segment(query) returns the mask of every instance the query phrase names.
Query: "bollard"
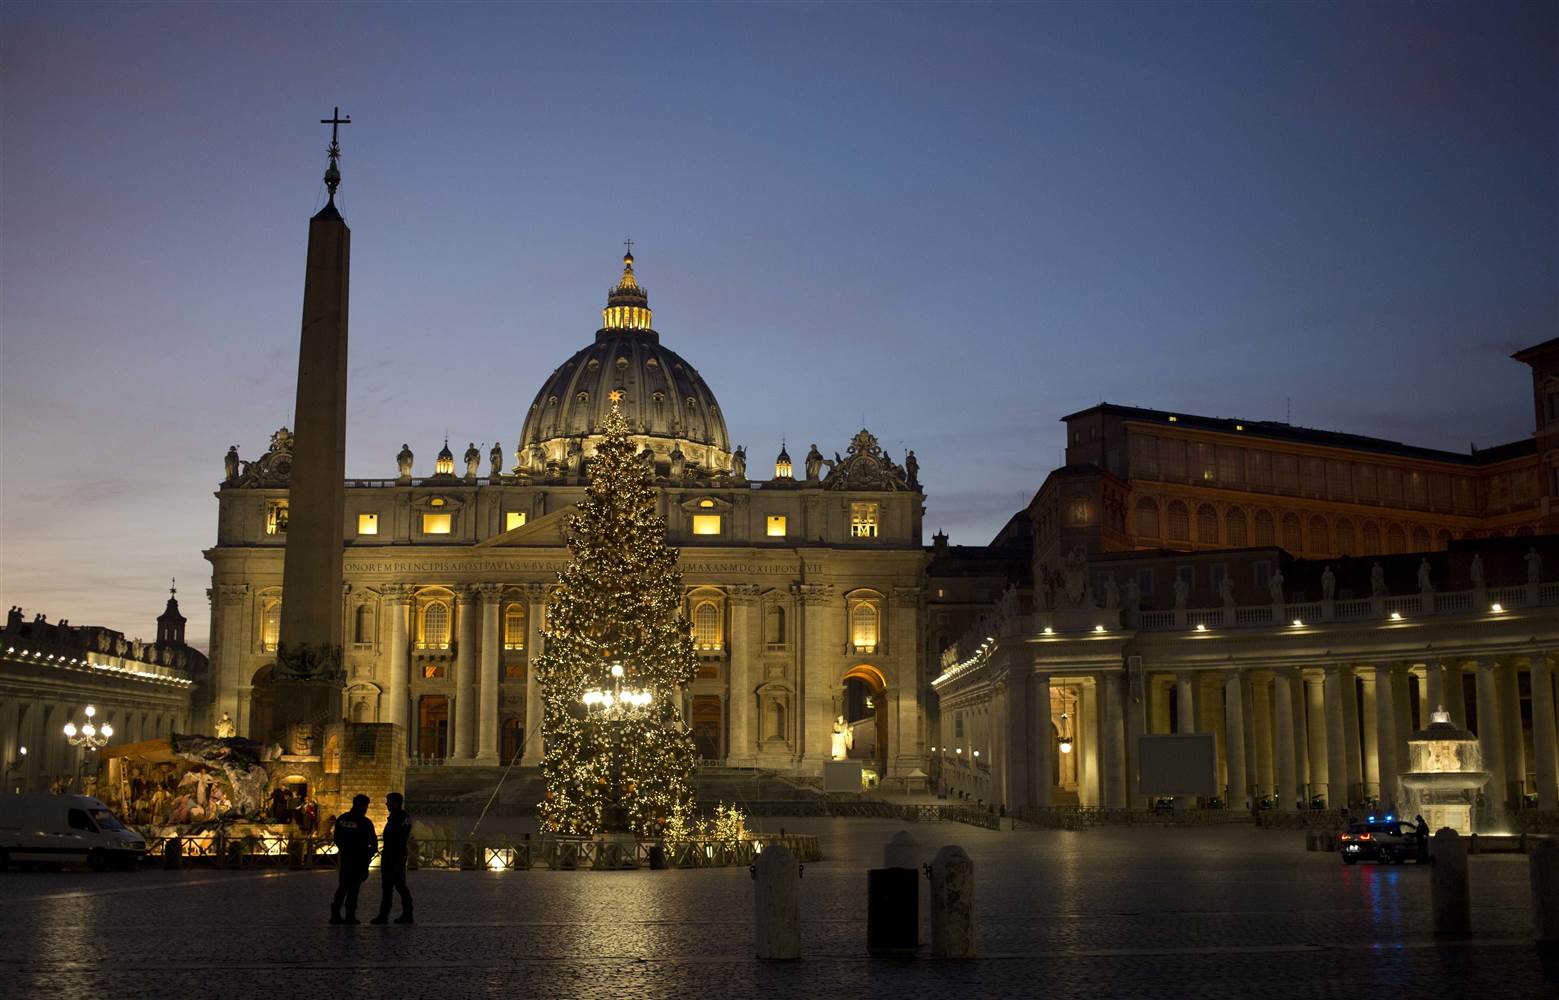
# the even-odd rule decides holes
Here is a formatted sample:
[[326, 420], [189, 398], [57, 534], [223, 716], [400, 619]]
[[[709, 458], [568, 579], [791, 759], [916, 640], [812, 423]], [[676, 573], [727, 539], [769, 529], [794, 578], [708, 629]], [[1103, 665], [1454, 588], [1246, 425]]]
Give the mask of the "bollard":
[[900, 831], [891, 838], [884, 848], [884, 868], [905, 868], [919, 870], [922, 860], [922, 844], [907, 831]]
[[1431, 877], [1431, 898], [1435, 933], [1439, 935], [1464, 935], [1470, 933], [1470, 899], [1467, 846], [1466, 841], [1450, 828], [1442, 828], [1433, 835], [1433, 865]]
[[878, 957], [913, 957], [918, 946], [919, 926], [918, 914], [919, 878], [916, 869], [896, 868], [868, 870], [868, 901], [867, 942], [869, 954]]
[[784, 845], [774, 844], [766, 847], [759, 853], [751, 868], [754, 881], [754, 931], [757, 958], [772, 960], [793, 960], [800, 958], [799, 885], [801, 868], [792, 852]]
[[480, 849], [477, 843], [466, 841], [459, 844], [459, 866], [461, 870], [477, 870], [481, 867], [480, 858]]
[[182, 838], [175, 834], [166, 840], [164, 847], [163, 867], [167, 869], [175, 869], [182, 866]]
[[305, 863], [306, 847], [306, 841], [296, 838], [291, 838], [287, 843], [287, 851], [289, 868], [296, 870], [303, 868]]
[[1559, 841], [1546, 839], [1534, 842], [1529, 857], [1529, 867], [1533, 909], [1533, 935], [1535, 940], [1541, 942], [1559, 942]]
[[931, 940], [932, 956], [940, 958], [973, 958], [975, 954], [974, 913], [974, 886], [971, 859], [960, 846], [950, 845], [939, 850], [929, 867], [931, 886]]

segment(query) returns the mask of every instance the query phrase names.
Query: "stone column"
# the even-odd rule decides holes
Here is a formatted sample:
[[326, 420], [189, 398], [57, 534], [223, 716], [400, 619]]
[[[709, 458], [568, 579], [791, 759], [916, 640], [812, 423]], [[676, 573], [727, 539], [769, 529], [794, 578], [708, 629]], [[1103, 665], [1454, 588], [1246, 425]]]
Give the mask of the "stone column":
[[1378, 665], [1374, 668], [1375, 682], [1375, 711], [1377, 739], [1376, 743], [1379, 790], [1379, 801], [1383, 807], [1394, 805], [1397, 798], [1396, 780], [1397, 768], [1395, 709], [1395, 700], [1392, 694], [1392, 672], [1389, 666]]
[[1393, 738], [1394, 757], [1399, 774], [1407, 761], [1407, 740], [1413, 730], [1412, 719], [1412, 699], [1408, 683], [1408, 669], [1406, 664], [1395, 664], [1390, 671], [1390, 688], [1392, 693], [1394, 721]]
[[1125, 744], [1122, 757], [1125, 775], [1126, 805], [1135, 808], [1145, 807], [1147, 799], [1139, 794], [1137, 778], [1139, 738], [1146, 733], [1146, 680], [1139, 668], [1134, 678], [1124, 685], [1125, 729]]
[[1251, 720], [1254, 732], [1253, 744], [1255, 769], [1255, 783], [1261, 787], [1264, 793], [1272, 792], [1277, 784], [1277, 779], [1273, 752], [1275, 744], [1272, 704], [1272, 681], [1267, 678], [1257, 679], [1253, 675], [1250, 679]]
[[1431, 713], [1438, 710], [1443, 706], [1448, 708], [1447, 701], [1445, 674], [1444, 666], [1438, 661], [1425, 663], [1425, 677], [1426, 699], [1428, 711], [1424, 716], [1426, 726]]
[[1192, 733], [1196, 731], [1196, 708], [1197, 678], [1195, 674], [1187, 672], [1176, 674], [1177, 692], [1177, 716], [1176, 733]]
[[1306, 698], [1306, 730], [1307, 736], [1309, 797], [1324, 789], [1329, 793], [1330, 779], [1330, 763], [1328, 758], [1324, 672], [1317, 670], [1304, 671]]
[[464, 761], [472, 758], [474, 749], [476, 660], [479, 632], [479, 596], [474, 587], [463, 585], [455, 588], [456, 594], [458, 635], [455, 668], [455, 696], [453, 708], [453, 742], [452, 759]]
[[1078, 689], [1078, 707], [1077, 718], [1073, 729], [1074, 741], [1074, 754], [1079, 755], [1078, 766], [1079, 805], [1088, 808], [1098, 808], [1102, 798], [1102, 762], [1100, 758], [1099, 733], [1099, 702], [1097, 685], [1084, 682]]
[[544, 701], [536, 664], [542, 652], [543, 640], [542, 631], [546, 610], [546, 592], [543, 586], [535, 584], [528, 586], [526, 654], [526, 707], [523, 750], [521, 760], [522, 766], [539, 766], [544, 754]]
[[1508, 788], [1506, 799], [1514, 807], [1520, 807], [1524, 793], [1526, 769], [1523, 726], [1520, 705], [1518, 681], [1518, 668], [1514, 661], [1508, 658], [1495, 668], [1499, 700], [1500, 727], [1504, 748], [1505, 777]]
[[1342, 704], [1343, 733], [1342, 739], [1346, 770], [1347, 792], [1350, 798], [1364, 781], [1361, 745], [1361, 729], [1359, 713], [1358, 681], [1352, 665], [1340, 664], [1337, 667]]
[[390, 621], [389, 640], [389, 680], [388, 689], [389, 709], [386, 720], [402, 728], [406, 747], [411, 745], [409, 714], [410, 662], [407, 619], [411, 588], [401, 584], [388, 584], [383, 589], [383, 605]]
[[1446, 707], [1452, 717], [1452, 721], [1460, 728], [1469, 730], [1466, 708], [1466, 700], [1462, 666], [1460, 662], [1443, 663], [1445, 699]]
[[1343, 704], [1345, 679], [1337, 666], [1326, 667], [1324, 676], [1323, 709], [1325, 720], [1325, 746], [1327, 758], [1327, 807], [1334, 810], [1348, 806], [1348, 772], [1344, 736], [1345, 716]]
[[[1005, 755], [1008, 760], [1008, 793], [1009, 809], [1014, 811], [1034, 804], [1030, 776], [1034, 753], [1029, 712], [1028, 688], [1031, 658], [1020, 649], [1006, 652], [1006, 689], [1005, 708], [1007, 715], [1005, 729], [1007, 740]], [[944, 760], [950, 758], [945, 746], [949, 738], [944, 732], [942, 756]]]
[[1028, 720], [1030, 736], [1030, 799], [1036, 807], [1045, 808], [1051, 807], [1053, 785], [1052, 770], [1053, 736], [1051, 714], [1050, 680], [1048, 674], [1033, 674], [1028, 679]]
[[1382, 802], [1386, 800], [1381, 793], [1378, 748], [1378, 694], [1375, 673], [1367, 668], [1360, 672], [1362, 740], [1363, 781], [1375, 786]]
[[1229, 808], [1237, 810], [1249, 808], [1245, 760], [1244, 707], [1243, 687], [1241, 673], [1237, 670], [1226, 673], [1224, 683], [1225, 739], [1228, 781], [1227, 802]]
[[759, 587], [748, 584], [736, 584], [728, 588], [727, 596], [731, 609], [731, 635], [729, 663], [730, 674], [728, 687], [729, 727], [727, 750], [728, 761], [734, 765], [739, 760], [749, 760], [755, 755], [756, 725], [753, 716], [755, 708], [754, 651], [763, 641], [757, 617]]
[[1294, 723], [1293, 681], [1288, 668], [1281, 668], [1273, 672], [1274, 701], [1273, 705], [1278, 808], [1284, 811], [1293, 811], [1298, 797], [1296, 750]]
[[1494, 812], [1503, 812], [1508, 792], [1504, 759], [1504, 747], [1500, 731], [1499, 716], [1499, 702], [1494, 661], [1484, 661], [1475, 664], [1476, 676], [1476, 728], [1485, 769], [1490, 772], [1490, 778], [1484, 790], [1487, 801], [1494, 805]]
[[1559, 737], [1556, 733], [1556, 715], [1551, 665], [1546, 653], [1538, 652], [1530, 656], [1530, 663], [1535, 764], [1539, 808], [1546, 811], [1559, 809], [1559, 744]]
[[1293, 731], [1296, 787], [1300, 799], [1308, 805], [1309, 761], [1308, 726], [1307, 728], [1304, 680], [1302, 671], [1296, 669], [1290, 672], [1291, 690], [1291, 709], [1293, 720]]
[[921, 589], [910, 587], [895, 587], [892, 593], [892, 604], [888, 623], [892, 631], [891, 662], [883, 665], [890, 684], [897, 688], [892, 694], [888, 755], [886, 761], [890, 774], [906, 775], [916, 769], [925, 770], [928, 763], [923, 735], [924, 714], [917, 693], [921, 636], [922, 596]]
[[832, 649], [837, 650], [846, 638], [842, 632], [836, 638], [828, 635], [833, 586], [825, 584], [800, 584], [797, 589], [801, 608], [803, 639], [801, 681], [802, 714], [797, 753], [819, 774], [823, 762], [829, 760], [835, 696], [837, 687], [832, 676], [835, 656], [830, 654], [830, 638], [834, 639]]
[[479, 763], [492, 765], [499, 763], [499, 704], [501, 696], [500, 656], [502, 643], [502, 586], [497, 584], [484, 584], [479, 586], [482, 606], [478, 710], [478, 732], [475, 756]]
[[1120, 672], [1108, 671], [1102, 675], [1103, 724], [1100, 739], [1104, 760], [1104, 807], [1113, 809], [1124, 808], [1127, 804], [1127, 777], [1123, 698]]

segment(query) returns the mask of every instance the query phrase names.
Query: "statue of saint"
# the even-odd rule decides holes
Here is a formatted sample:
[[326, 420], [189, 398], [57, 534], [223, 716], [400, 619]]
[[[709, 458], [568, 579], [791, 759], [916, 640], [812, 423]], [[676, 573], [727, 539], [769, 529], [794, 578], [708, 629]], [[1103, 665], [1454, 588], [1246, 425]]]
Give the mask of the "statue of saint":
[[732, 475], [737, 479], [746, 479], [746, 454], [744, 446], [739, 446], [734, 452], [732, 459]]
[[1417, 574], [1417, 580], [1420, 593], [1423, 594], [1432, 593], [1434, 589], [1431, 582], [1430, 573], [1430, 567], [1426, 557], [1422, 557], [1420, 562]]
[[225, 477], [224, 482], [231, 482], [237, 479], [239, 472], [240, 462], [238, 448], [236, 444], [230, 447], [224, 459]]
[[1140, 608], [1141, 599], [1139, 586], [1135, 577], [1129, 577], [1125, 587], [1125, 606], [1127, 610], [1135, 612]]
[[814, 442], [805, 458], [806, 481], [817, 481], [823, 461], [823, 457]]
[[853, 748], [853, 732], [845, 721], [844, 716], [838, 715], [833, 728], [831, 739], [831, 756], [833, 760], [845, 760], [849, 749]]
[[1387, 592], [1383, 568], [1379, 562], [1375, 562], [1372, 566], [1371, 573], [1371, 593], [1373, 597], [1382, 597], [1387, 596]]
[[474, 443], [470, 442], [463, 457], [466, 467], [466, 478], [473, 479], [478, 475], [481, 457], [479, 452]]
[[1542, 563], [1542, 558], [1533, 546], [1524, 557], [1527, 568], [1527, 583], [1533, 585], [1541, 583]]
[[1173, 587], [1174, 611], [1184, 611], [1188, 607], [1189, 587], [1186, 581], [1177, 574], [1174, 580]]
[[231, 718], [228, 712], [223, 711], [215, 726], [215, 737], [224, 739], [236, 737], [236, 725]]
[[572, 475], [577, 475], [581, 471], [583, 460], [583, 448], [578, 438], [570, 440], [567, 452], [566, 461], [567, 472]]
[[1112, 574], [1106, 577], [1104, 585], [1104, 598], [1105, 602], [1104, 607], [1110, 610], [1116, 610], [1119, 606], [1119, 589]]
[[918, 461], [913, 450], [907, 451], [904, 465], [907, 485], [912, 488], [918, 488], [920, 485], [918, 478]]
[[670, 456], [670, 479], [680, 482], [684, 477], [686, 469], [686, 459], [679, 445], [674, 445]]
[[1481, 555], [1475, 554], [1471, 562], [1470, 573], [1472, 585], [1476, 589], [1481, 589], [1485, 587], [1485, 580]]
[[1285, 602], [1284, 579], [1281, 570], [1277, 570], [1270, 576], [1268, 586], [1271, 600], [1274, 605], [1280, 605]]
[[414, 455], [407, 443], [403, 443], [402, 448], [397, 456], [398, 469], [399, 477], [404, 480], [410, 479], [412, 475]]
[[495, 443], [489, 453], [490, 467], [490, 476], [495, 479], [502, 475], [503, 451], [501, 444]]
[[1324, 568], [1321, 580], [1323, 600], [1328, 601], [1333, 600], [1335, 591], [1335, 576], [1330, 566], [1329, 564]]

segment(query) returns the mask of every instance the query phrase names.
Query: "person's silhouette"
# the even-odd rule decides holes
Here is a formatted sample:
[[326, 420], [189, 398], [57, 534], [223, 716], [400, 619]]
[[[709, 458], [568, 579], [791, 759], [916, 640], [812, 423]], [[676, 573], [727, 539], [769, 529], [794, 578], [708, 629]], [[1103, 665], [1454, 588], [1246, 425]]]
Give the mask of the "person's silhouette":
[[360, 887], [367, 877], [369, 864], [379, 844], [372, 822], [366, 817], [366, 809], [370, 802], [368, 795], [358, 794], [353, 798], [351, 810], [336, 819], [334, 834], [338, 857], [338, 884], [331, 906], [330, 924], [357, 924], [356, 909]]
[[408, 845], [412, 830], [412, 819], [403, 807], [403, 798], [400, 793], [390, 792], [385, 799], [389, 813], [383, 831], [381, 866], [382, 898], [378, 915], [369, 922], [376, 924], [387, 924], [394, 894], [399, 893], [403, 912], [394, 922], [401, 924], [413, 924], [413, 901], [405, 880]]

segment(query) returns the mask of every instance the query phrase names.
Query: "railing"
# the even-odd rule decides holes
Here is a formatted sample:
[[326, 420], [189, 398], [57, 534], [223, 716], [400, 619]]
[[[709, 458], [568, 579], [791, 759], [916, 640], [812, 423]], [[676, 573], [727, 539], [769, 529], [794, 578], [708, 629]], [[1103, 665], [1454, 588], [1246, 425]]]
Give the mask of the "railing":
[[[1473, 590], [1443, 592], [1273, 605], [1240, 606], [1234, 609], [1234, 627], [1282, 627], [1295, 619], [1308, 626], [1328, 622], [1341, 622], [1388, 618], [1394, 613], [1404, 619], [1420, 618], [1426, 615], [1461, 614], [1479, 614], [1492, 611], [1494, 604], [1505, 610], [1545, 606], [1559, 606], [1559, 582]], [[1225, 608], [1198, 608], [1179, 613], [1170, 611], [1147, 611], [1139, 613], [1137, 629], [1141, 631], [1173, 631], [1204, 626], [1209, 629], [1222, 627], [1225, 621]], [[1277, 617], [1280, 607], [1283, 615], [1282, 620]]]

